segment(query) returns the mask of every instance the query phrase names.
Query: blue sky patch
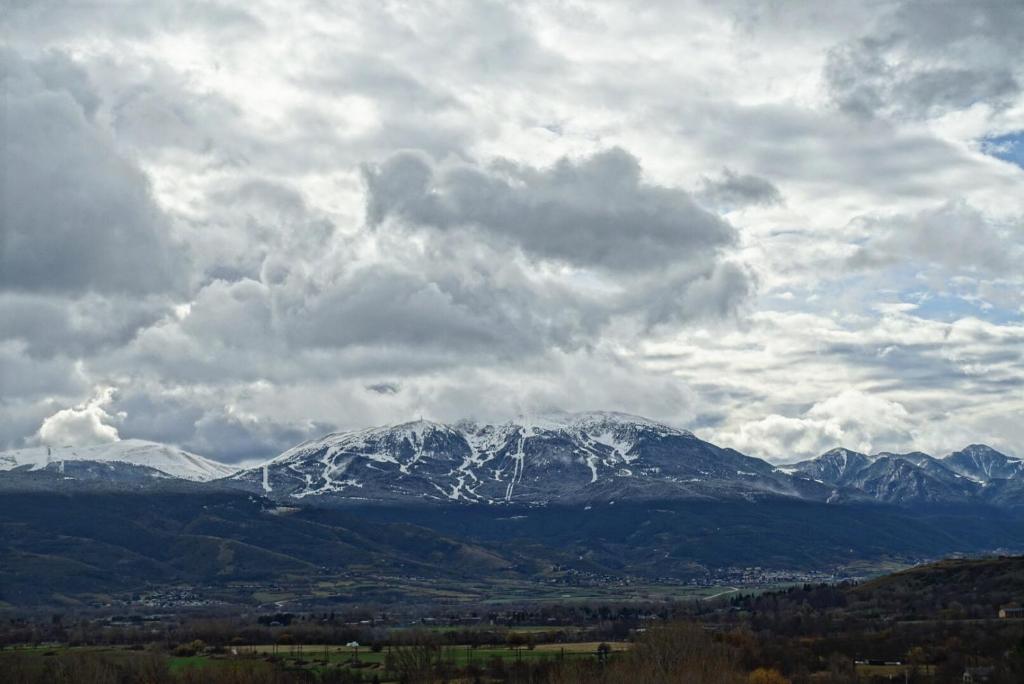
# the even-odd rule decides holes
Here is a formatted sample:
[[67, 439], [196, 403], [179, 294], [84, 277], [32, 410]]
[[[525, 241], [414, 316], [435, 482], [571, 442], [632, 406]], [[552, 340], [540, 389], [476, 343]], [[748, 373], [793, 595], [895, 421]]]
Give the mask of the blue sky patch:
[[982, 151], [986, 154], [1017, 165], [1024, 169], [1024, 130], [1013, 133], [985, 138], [982, 142]]

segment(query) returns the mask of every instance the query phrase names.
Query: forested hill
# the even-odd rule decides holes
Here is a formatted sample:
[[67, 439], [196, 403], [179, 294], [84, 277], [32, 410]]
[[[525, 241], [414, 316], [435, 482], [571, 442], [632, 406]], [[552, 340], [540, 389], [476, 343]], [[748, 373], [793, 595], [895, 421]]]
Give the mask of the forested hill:
[[950, 559], [915, 567], [861, 584], [850, 591], [851, 598], [857, 601], [868, 601], [880, 607], [886, 615], [894, 616], [949, 619], [968, 618], [982, 619], [996, 617], [1000, 607], [1012, 604], [1024, 605], [1024, 556], [1005, 556], [980, 559]]
[[999, 619], [999, 608], [1024, 604], [1024, 556], [1003, 556], [977, 559], [949, 559], [918, 566], [857, 584], [845, 583], [836, 585], [798, 586], [757, 596], [737, 596], [731, 602], [734, 608], [751, 611], [756, 620], [770, 623], [776, 629], [803, 606], [813, 608], [818, 614], [838, 623], [874, 622], [881, 619], [888, 623], [912, 621], [978, 621]]

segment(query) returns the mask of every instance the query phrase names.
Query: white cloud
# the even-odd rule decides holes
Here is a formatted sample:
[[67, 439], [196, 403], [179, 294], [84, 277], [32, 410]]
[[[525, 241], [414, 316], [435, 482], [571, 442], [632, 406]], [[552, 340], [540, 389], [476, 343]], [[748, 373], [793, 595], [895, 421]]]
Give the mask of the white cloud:
[[715, 432], [719, 442], [745, 452], [768, 458], [776, 462], [790, 462], [821, 453], [838, 445], [861, 452], [872, 453], [882, 450], [914, 449], [914, 420], [902, 404], [856, 390], [847, 390], [816, 403], [797, 417], [788, 417], [776, 414], [769, 415], [759, 420], [739, 425], [735, 431]]
[[43, 444], [51, 446], [88, 446], [115, 442], [121, 440], [117, 428], [109, 423], [118, 419], [106, 411], [113, 398], [114, 388], [97, 388], [93, 398], [83, 404], [70, 408], [63, 409], [44, 419], [36, 435], [37, 440]]
[[[1024, 457], [1022, 376], [1024, 170], [984, 155], [984, 138], [1024, 129], [1021, 8], [885, 0], [880, 3], [656, 3], [641, 10], [614, 3], [363, 3], [339, 12], [322, 2], [155, 2], [143, 3], [23, 3], [0, 18], [11, 113], [4, 119], [8, 186], [0, 269], [0, 447], [52, 434], [57, 439], [154, 438], [234, 460], [269, 454], [320, 430], [408, 419], [411, 415], [497, 417], [533, 408], [615, 408], [659, 417], [761, 455], [803, 456], [831, 446], [944, 450], [983, 440]], [[108, 405], [89, 393], [96, 386], [119, 388]]]

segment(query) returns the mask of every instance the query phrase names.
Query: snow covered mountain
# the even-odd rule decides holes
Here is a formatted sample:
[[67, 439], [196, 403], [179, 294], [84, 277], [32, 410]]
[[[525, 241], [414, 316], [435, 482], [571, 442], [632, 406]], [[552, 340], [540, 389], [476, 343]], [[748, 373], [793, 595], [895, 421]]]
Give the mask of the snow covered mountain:
[[846, 486], [861, 492], [878, 501], [889, 503], [951, 503], [969, 500], [978, 493], [979, 485], [949, 471], [935, 461], [915, 463], [913, 459], [905, 458], [901, 455], [887, 454], [875, 458], [870, 464], [847, 479]]
[[36, 447], [0, 452], [0, 470], [57, 470], [66, 472], [71, 463], [74, 472], [67, 475], [93, 478], [125, 478], [129, 473], [115, 473], [119, 465], [136, 466], [127, 470], [139, 475], [139, 468], [151, 469], [150, 476], [166, 476], [198, 482], [205, 482], [229, 476], [235, 472], [235, 468], [168, 445], [136, 439], [129, 439], [107, 444], [85, 447]]
[[781, 467], [701, 440], [688, 431], [625, 413], [595, 412], [535, 415], [497, 424], [462, 421], [450, 425], [423, 421], [332, 434], [295, 446], [260, 467], [239, 470], [168, 445], [132, 439], [94, 447], [40, 447], [0, 452], [0, 471], [55, 473], [55, 482], [76, 480], [135, 487], [178, 479], [238, 488], [275, 499], [325, 504], [393, 503], [578, 504], [671, 500], [759, 500], [769, 496], [832, 503], [875, 502], [900, 505], [937, 504], [986, 504], [1024, 508], [1024, 463], [983, 445], [972, 445], [940, 459], [921, 452], [864, 454], [839, 447], [809, 460]]
[[848, 479], [871, 464], [871, 460], [867, 455], [844, 448], [835, 448], [814, 459], [798, 463], [791, 466], [782, 466], [783, 470], [793, 473], [802, 473], [813, 479], [832, 485], [843, 485], [847, 484]]
[[1024, 491], [1024, 462], [1009, 457], [985, 445], [972, 445], [940, 459], [921, 452], [897, 453], [882, 452], [871, 456], [842, 449], [834, 449], [816, 458], [782, 467], [787, 472], [804, 474], [836, 489], [832, 501], [866, 499], [895, 504], [980, 502], [1005, 504], [1014, 502], [1013, 492]]
[[945, 465], [957, 473], [983, 483], [998, 479], [1013, 479], [1024, 473], [1024, 461], [1007, 456], [986, 445], [973, 444], [966, 447], [962, 450], [951, 454], [944, 459]]
[[635, 416], [610, 411], [528, 417], [498, 425], [464, 421], [451, 425], [422, 421], [333, 434], [294, 447], [263, 466], [241, 471], [230, 479], [238, 485], [276, 497], [356, 502], [457, 502], [495, 504], [533, 504], [673, 498], [706, 499], [784, 496], [824, 500], [830, 489], [802, 475], [790, 476], [764, 461], [702, 441], [689, 432]]

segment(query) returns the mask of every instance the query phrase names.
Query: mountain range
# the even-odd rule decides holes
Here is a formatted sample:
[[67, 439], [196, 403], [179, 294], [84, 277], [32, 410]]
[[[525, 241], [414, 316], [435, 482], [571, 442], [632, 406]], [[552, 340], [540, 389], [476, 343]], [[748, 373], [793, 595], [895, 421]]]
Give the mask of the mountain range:
[[145, 478], [162, 478], [171, 477], [197, 482], [205, 482], [226, 477], [236, 472], [237, 468], [168, 445], [137, 439], [128, 439], [110, 443], [81, 447], [70, 446], [50, 447], [43, 446], [0, 452], [0, 470], [55, 471], [65, 475], [97, 479], [121, 479], [131, 474]]
[[1024, 505], [1024, 462], [984, 445], [971, 445], [940, 459], [920, 452], [864, 454], [841, 447], [812, 459], [781, 466], [700, 440], [693, 433], [643, 418], [615, 412], [596, 411], [580, 413], [555, 413], [496, 424], [461, 421], [450, 425], [421, 420], [397, 425], [334, 433], [297, 445], [264, 464], [239, 470], [173, 447], [134, 439], [93, 447], [32, 448], [0, 453], [0, 469], [59, 470], [63, 477], [145, 484], [167, 477], [217, 483], [275, 499], [321, 505], [407, 504], [560, 505], [673, 500], [754, 500], [786, 498], [835, 504], [874, 502], [899, 505], [946, 504]]
[[217, 600], [252, 604], [283, 595], [295, 606], [357, 601], [433, 600], [437, 593], [481, 599], [514, 591], [528, 598], [543, 590], [561, 596], [568, 591], [620, 590], [624, 583], [727, 582], [738, 573], [856, 572], [867, 564], [905, 563], [952, 554], [1024, 549], [1024, 464], [988, 447], [976, 444], [938, 459], [922, 453], [868, 455], [838, 448], [809, 460], [781, 466], [703, 441], [689, 432], [646, 419], [610, 412], [546, 415], [494, 425], [465, 421], [447, 425], [425, 421], [333, 434], [295, 446], [260, 466], [236, 469], [167, 445], [131, 440], [95, 447], [28, 448], [0, 454], [0, 605], [109, 605], [142, 592], [190, 591]]

